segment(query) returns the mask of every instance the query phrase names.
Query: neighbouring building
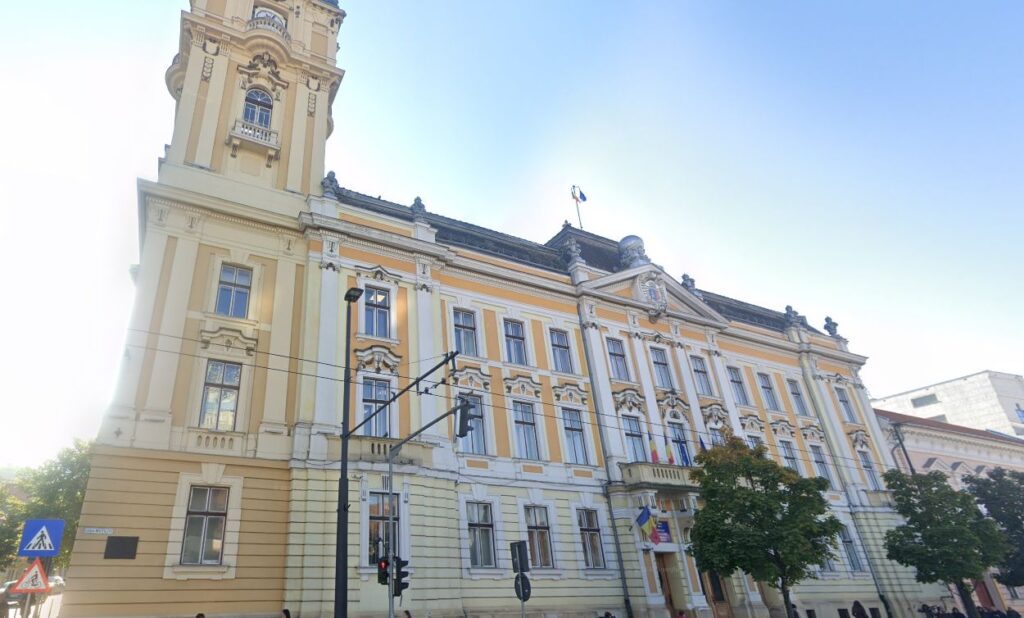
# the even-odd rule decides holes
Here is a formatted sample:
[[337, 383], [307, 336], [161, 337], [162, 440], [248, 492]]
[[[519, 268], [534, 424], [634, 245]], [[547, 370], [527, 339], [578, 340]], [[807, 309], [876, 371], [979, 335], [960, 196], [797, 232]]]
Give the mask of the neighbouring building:
[[[995, 468], [1024, 471], [1024, 440], [998, 433], [883, 410], [875, 409], [881, 427], [888, 437], [888, 446], [899, 468], [906, 473], [924, 473], [939, 471], [948, 477], [951, 486], [957, 489], [965, 489], [964, 477], [983, 475]], [[975, 582], [975, 600], [981, 605], [1005, 610], [1010, 607], [1024, 612], [1024, 587], [1010, 588], [999, 584], [990, 573], [983, 581]], [[953, 602], [959, 602], [958, 596], [951, 592]]]
[[[564, 617], [601, 615], [667, 617], [682, 609], [699, 618], [782, 616], [781, 595], [746, 576], [700, 573], [686, 551], [698, 495], [690, 470], [695, 453], [731, 434], [766, 446], [773, 457], [801, 473], [829, 478], [828, 499], [844, 526], [837, 557], [794, 591], [794, 601], [808, 618], [845, 617], [857, 599], [875, 615], [914, 618], [919, 604], [939, 602], [943, 589], [918, 585], [912, 572], [886, 560], [880, 538], [897, 521], [879, 477], [894, 462], [858, 374], [866, 359], [851, 352], [830, 319], [821, 333], [790, 307], [778, 312], [698, 289], [690, 277], [674, 278], [652, 263], [636, 235], [615, 241], [566, 226], [541, 244], [438, 215], [417, 198], [410, 207], [345, 190], [324, 165], [325, 142], [332, 129], [330, 106], [344, 73], [335, 66], [336, 36], [345, 14], [331, 1], [195, 0], [181, 19], [181, 46], [165, 76], [177, 105], [174, 132], [156, 181], [138, 181], [141, 253], [136, 300], [118, 388], [99, 433], [61, 616], [275, 616], [285, 607], [300, 618], [328, 617], [332, 611], [344, 366], [354, 367], [350, 417], [355, 423], [451, 350], [459, 353], [451, 370], [399, 400], [352, 439], [348, 582], [351, 616], [381, 616], [387, 591], [375, 581], [379, 539], [391, 537], [410, 564], [411, 585], [402, 602], [415, 616], [517, 616], [508, 543], [528, 540], [533, 586], [529, 614]], [[449, 410], [459, 397], [466, 397], [483, 416], [467, 439], [454, 440], [452, 422], [441, 423], [404, 449], [389, 485], [384, 461], [391, 443]], [[653, 545], [634, 522], [645, 505], [656, 515], [663, 540]], [[352, 354], [346, 359], [345, 322], [351, 306]], [[353, 286], [364, 291], [354, 304], [344, 298]], [[389, 508], [398, 515], [395, 531], [385, 524]]]
[[919, 418], [931, 419], [977, 429], [995, 431], [1011, 435], [1024, 436], [1024, 376], [988, 370], [873, 400], [874, 406]]

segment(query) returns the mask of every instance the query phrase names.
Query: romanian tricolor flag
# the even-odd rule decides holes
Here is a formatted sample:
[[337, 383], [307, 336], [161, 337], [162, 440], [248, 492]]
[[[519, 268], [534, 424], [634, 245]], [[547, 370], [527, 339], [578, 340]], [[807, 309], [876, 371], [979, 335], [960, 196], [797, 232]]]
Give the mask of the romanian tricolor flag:
[[674, 456], [673, 451], [668, 441], [668, 437], [665, 435], [664, 441], [666, 450], [668, 457], [668, 462], [671, 466], [676, 464]]
[[652, 463], [658, 464], [660, 459], [653, 436], [649, 435], [649, 446], [651, 451], [651, 455]]
[[657, 530], [655, 517], [651, 513], [648, 507], [644, 505], [636, 521], [637, 524], [642, 532], [649, 540], [652, 544], [657, 545], [660, 541], [660, 535]]

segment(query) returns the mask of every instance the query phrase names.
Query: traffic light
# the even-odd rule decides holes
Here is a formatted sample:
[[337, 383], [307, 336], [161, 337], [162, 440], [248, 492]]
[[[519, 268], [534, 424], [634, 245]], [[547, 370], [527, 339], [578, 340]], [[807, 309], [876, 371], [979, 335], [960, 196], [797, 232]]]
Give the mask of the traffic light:
[[473, 409], [472, 404], [466, 399], [460, 398], [460, 402], [457, 407], [457, 429], [456, 433], [457, 437], [462, 438], [466, 437], [472, 429], [471, 421], [481, 416], [472, 413]]
[[393, 596], [399, 597], [402, 596], [402, 591], [409, 587], [409, 583], [405, 581], [405, 578], [409, 576], [409, 572], [404, 569], [408, 566], [409, 562], [396, 556], [394, 559], [395, 561], [395, 578], [393, 588]]
[[382, 558], [377, 561], [378, 571], [378, 583], [382, 585], [388, 585], [389, 581], [389, 562], [386, 558]]

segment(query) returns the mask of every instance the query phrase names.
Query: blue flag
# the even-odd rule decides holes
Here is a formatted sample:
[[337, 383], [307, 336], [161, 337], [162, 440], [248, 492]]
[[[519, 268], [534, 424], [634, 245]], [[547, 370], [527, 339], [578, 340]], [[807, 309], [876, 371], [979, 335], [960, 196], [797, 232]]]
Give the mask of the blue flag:
[[707, 449], [704, 442], [702, 437], [699, 437], [699, 444], [701, 451], [707, 451]]
[[579, 189], [578, 192], [579, 200], [582, 202], [588, 201], [585, 195], [581, 189]]

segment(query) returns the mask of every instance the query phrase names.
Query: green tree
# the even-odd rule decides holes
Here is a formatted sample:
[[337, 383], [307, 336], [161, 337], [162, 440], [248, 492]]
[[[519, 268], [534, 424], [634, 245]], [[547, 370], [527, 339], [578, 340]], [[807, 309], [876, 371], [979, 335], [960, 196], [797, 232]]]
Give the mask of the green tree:
[[695, 460], [703, 467], [693, 473], [700, 486], [703, 505], [695, 515], [690, 552], [696, 560], [699, 569], [727, 576], [739, 569], [781, 592], [788, 615], [792, 615], [790, 587], [812, 576], [816, 567], [832, 557], [841, 525], [837, 518], [827, 513], [829, 505], [823, 494], [829, 483], [823, 478], [805, 478], [767, 458], [763, 445], [752, 450], [738, 438], [729, 438], [725, 444], [701, 453]]
[[897, 511], [906, 519], [906, 523], [886, 532], [885, 541], [888, 558], [917, 570], [916, 580], [924, 583], [939, 582], [955, 586], [970, 618], [978, 618], [978, 613], [971, 597], [972, 581], [981, 578], [986, 570], [998, 563], [1009, 549], [1005, 536], [994, 521], [984, 516], [969, 493], [953, 489], [941, 472], [907, 475], [897, 470], [889, 470], [884, 475], [887, 485], [892, 492]]
[[62, 519], [66, 522], [61, 553], [55, 560], [57, 566], [66, 566], [69, 560], [78, 524], [90, 471], [90, 462], [89, 458], [90, 444], [77, 439], [72, 446], [61, 450], [56, 457], [37, 468], [26, 471], [21, 476], [19, 481], [29, 497], [24, 509], [24, 519], [45, 518]]
[[9, 490], [5, 485], [0, 485], [0, 570], [5, 569], [11, 565], [16, 558], [24, 516], [24, 504], [15, 496]]
[[1010, 544], [1010, 550], [998, 565], [1001, 573], [995, 578], [1005, 585], [1011, 587], [1024, 586], [1024, 472], [1006, 470], [1002, 468], [997, 468], [984, 477], [971, 476], [967, 478], [968, 491], [973, 495], [978, 504], [983, 505], [989, 516], [997, 522], [1005, 534]]

